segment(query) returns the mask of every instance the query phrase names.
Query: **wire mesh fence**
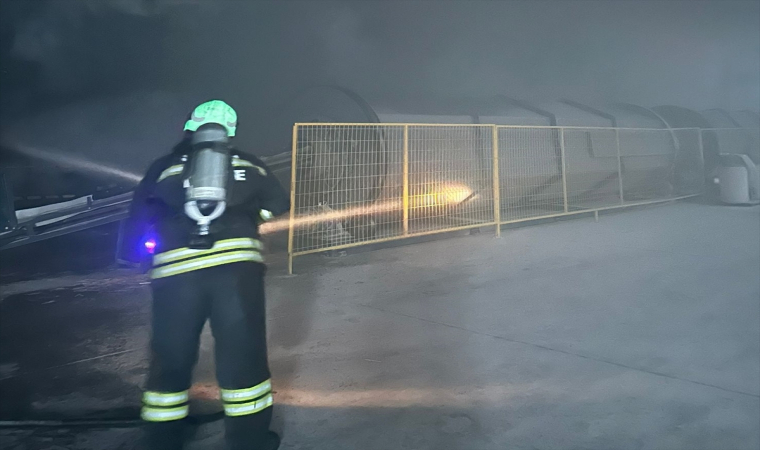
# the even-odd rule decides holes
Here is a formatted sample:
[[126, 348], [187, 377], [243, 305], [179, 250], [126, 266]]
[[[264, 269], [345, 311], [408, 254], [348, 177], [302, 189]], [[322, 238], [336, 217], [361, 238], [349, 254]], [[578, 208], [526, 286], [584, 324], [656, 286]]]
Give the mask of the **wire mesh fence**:
[[304, 125], [297, 127], [292, 164], [292, 201], [291, 248], [296, 253], [344, 246], [373, 240], [385, 235], [392, 236], [400, 234], [403, 229], [402, 207], [403, 189], [402, 158], [404, 127], [378, 125]]
[[630, 130], [626, 129], [618, 131], [620, 143], [621, 171], [623, 201], [629, 203], [671, 198], [673, 192], [671, 173], [677, 152], [675, 139], [669, 130]]
[[427, 233], [459, 227], [494, 223], [492, 202], [493, 184], [491, 164], [493, 155], [491, 126], [420, 126], [407, 126], [408, 174], [408, 234]]
[[542, 215], [562, 212], [564, 208], [561, 149], [559, 143], [559, 130], [550, 128], [521, 128], [497, 127], [498, 132], [500, 219], [507, 222]]
[[417, 124], [297, 124], [294, 128], [292, 159], [292, 205], [289, 227], [289, 254], [294, 256], [413, 236], [535, 219], [667, 200], [700, 193], [704, 187], [703, 137], [698, 129], [649, 129]]
[[676, 129], [672, 131], [677, 144], [677, 153], [673, 161], [672, 169], [668, 176], [673, 186], [673, 195], [680, 197], [682, 196], [699, 194], [705, 192], [706, 182], [706, 167], [703, 149], [703, 141], [700, 129]]
[[607, 129], [564, 129], [559, 131], [563, 138], [565, 169], [567, 188], [568, 212], [613, 206], [621, 204], [620, 176], [622, 163], [618, 150], [620, 137], [617, 130]]

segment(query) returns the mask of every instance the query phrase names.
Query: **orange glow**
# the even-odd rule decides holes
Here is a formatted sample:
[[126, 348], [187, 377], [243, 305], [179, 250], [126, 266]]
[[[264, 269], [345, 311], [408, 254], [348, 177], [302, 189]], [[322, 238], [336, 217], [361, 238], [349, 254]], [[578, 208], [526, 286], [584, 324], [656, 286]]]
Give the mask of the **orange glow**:
[[[322, 222], [349, 218], [400, 210], [402, 206], [400, 202], [391, 201], [387, 201], [363, 207], [356, 207], [347, 209], [330, 211], [327, 212], [301, 216], [294, 219], [294, 224], [297, 227], [311, 225]], [[285, 218], [262, 224], [259, 231], [264, 234], [287, 230], [289, 226], [289, 219]]]
[[450, 183], [435, 187], [431, 192], [419, 195], [414, 195], [410, 197], [410, 207], [414, 208], [435, 207], [446, 206], [458, 204], [465, 200], [473, 193], [471, 189], [463, 185], [454, 183]]
[[[434, 388], [371, 388], [363, 390], [323, 390], [274, 387], [275, 403], [285, 405], [316, 408], [398, 408], [436, 406], [452, 406], [467, 407], [486, 404], [501, 404], [514, 398], [522, 396], [537, 388], [537, 385], [521, 385], [461, 386]], [[191, 397], [202, 401], [213, 402], [219, 399], [219, 389], [215, 383], [196, 383], [190, 390]], [[552, 392], [544, 386], [541, 390], [547, 393]]]
[[192, 386], [190, 390], [190, 395], [192, 398], [206, 400], [210, 401], [215, 400], [220, 398], [220, 391], [218, 386], [214, 383], [199, 383], [195, 382]]
[[525, 395], [530, 390], [532, 386], [518, 385], [497, 386], [458, 386], [446, 388], [412, 388], [349, 390], [340, 390], [334, 391], [303, 389], [278, 389], [275, 398], [275, 403], [287, 405], [316, 408], [397, 408], [447, 406], [468, 407], [485, 404], [503, 404], [513, 398]]
[[[371, 205], [300, 216], [295, 218], [294, 223], [295, 227], [307, 226], [327, 221], [334, 221], [349, 218], [403, 210], [403, 203], [399, 200], [389, 200]], [[438, 206], [445, 206], [454, 205], [462, 202], [472, 195], [473, 191], [466, 186], [452, 183], [444, 185], [430, 193], [410, 196], [409, 201], [409, 209], [414, 209]], [[262, 224], [260, 228], [261, 235], [287, 230], [289, 226], [289, 219], [284, 218]]]

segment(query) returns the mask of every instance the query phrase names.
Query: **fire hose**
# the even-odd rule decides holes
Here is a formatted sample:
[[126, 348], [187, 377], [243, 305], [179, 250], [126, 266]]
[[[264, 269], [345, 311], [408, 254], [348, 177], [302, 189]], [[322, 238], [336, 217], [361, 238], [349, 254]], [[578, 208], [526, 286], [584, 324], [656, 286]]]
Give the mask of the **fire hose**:
[[[41, 420], [0, 420], [0, 429], [27, 429], [50, 428], [74, 428], [97, 429], [128, 428], [136, 428], [144, 423], [140, 417], [133, 418], [82, 419], [63, 419]], [[198, 426], [220, 420], [225, 416], [222, 410], [217, 412], [187, 417], [185, 420], [188, 425], [194, 426]]]

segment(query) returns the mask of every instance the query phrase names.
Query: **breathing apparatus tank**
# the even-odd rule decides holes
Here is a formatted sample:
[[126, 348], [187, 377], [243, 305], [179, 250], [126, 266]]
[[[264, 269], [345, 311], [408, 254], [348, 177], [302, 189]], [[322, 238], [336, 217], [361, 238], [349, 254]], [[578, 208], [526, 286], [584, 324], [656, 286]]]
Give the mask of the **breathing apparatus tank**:
[[190, 237], [189, 248], [212, 248], [214, 240], [209, 234], [211, 222], [221, 216], [225, 212], [228, 189], [228, 182], [230, 170], [230, 155], [228, 133], [224, 126], [214, 123], [210, 123], [201, 126], [191, 136], [192, 151], [188, 158], [189, 168], [184, 184], [186, 194], [184, 208], [185, 213], [188, 217], [196, 222], [196, 228]]

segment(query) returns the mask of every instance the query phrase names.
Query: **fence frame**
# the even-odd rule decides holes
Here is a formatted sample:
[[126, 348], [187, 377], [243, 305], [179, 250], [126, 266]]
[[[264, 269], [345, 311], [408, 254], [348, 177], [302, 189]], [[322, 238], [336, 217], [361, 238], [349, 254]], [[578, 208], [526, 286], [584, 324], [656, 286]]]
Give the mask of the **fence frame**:
[[[625, 205], [624, 194], [623, 172], [622, 167], [622, 158], [620, 150], [620, 136], [619, 129], [615, 129], [615, 135], [617, 162], [617, 170], [619, 187], [619, 191], [620, 205]], [[700, 149], [701, 152], [701, 146]]]
[[[520, 223], [592, 213], [598, 218], [599, 212], [641, 206], [672, 202], [698, 196], [704, 193], [705, 185], [696, 193], [653, 200], [637, 201], [626, 203], [624, 199], [620, 131], [677, 131], [694, 130], [698, 137], [699, 156], [704, 162], [703, 132], [721, 129], [679, 128], [646, 128], [518, 125], [420, 123], [294, 123], [292, 134], [290, 196], [291, 200], [288, 233], [288, 273], [293, 275], [293, 261], [295, 257], [305, 255], [405, 239], [409, 237], [415, 237], [494, 226], [496, 238], [500, 236], [503, 225]], [[296, 225], [296, 198], [299, 128], [318, 127], [394, 127], [403, 129], [402, 166], [402, 231], [401, 235], [297, 251], [293, 250]], [[491, 128], [492, 178], [493, 220], [481, 223], [417, 232], [409, 232], [409, 127], [470, 127]], [[557, 130], [559, 136], [563, 203], [564, 212], [507, 220], [502, 220], [501, 215], [499, 152], [499, 129], [542, 129]], [[611, 130], [615, 132], [615, 143], [620, 204], [577, 210], [569, 210], [565, 146], [565, 130]], [[662, 156], [662, 154], [635, 154], [628, 157]]]
[[288, 234], [288, 273], [292, 275], [293, 273], [293, 263], [294, 253], [293, 246], [294, 242], [296, 194], [297, 158], [298, 132], [298, 125], [294, 125], [292, 133], [291, 168], [290, 204]]
[[501, 237], [501, 226], [500, 228], [501, 218], [500, 181], [499, 172], [499, 131], [498, 127], [494, 126], [492, 128], [492, 164], [493, 194], [493, 216], [496, 236]]
[[403, 235], [407, 237], [409, 230], [409, 145], [409, 125], [405, 125], [403, 128], [403, 141], [402, 176], [402, 205]]

